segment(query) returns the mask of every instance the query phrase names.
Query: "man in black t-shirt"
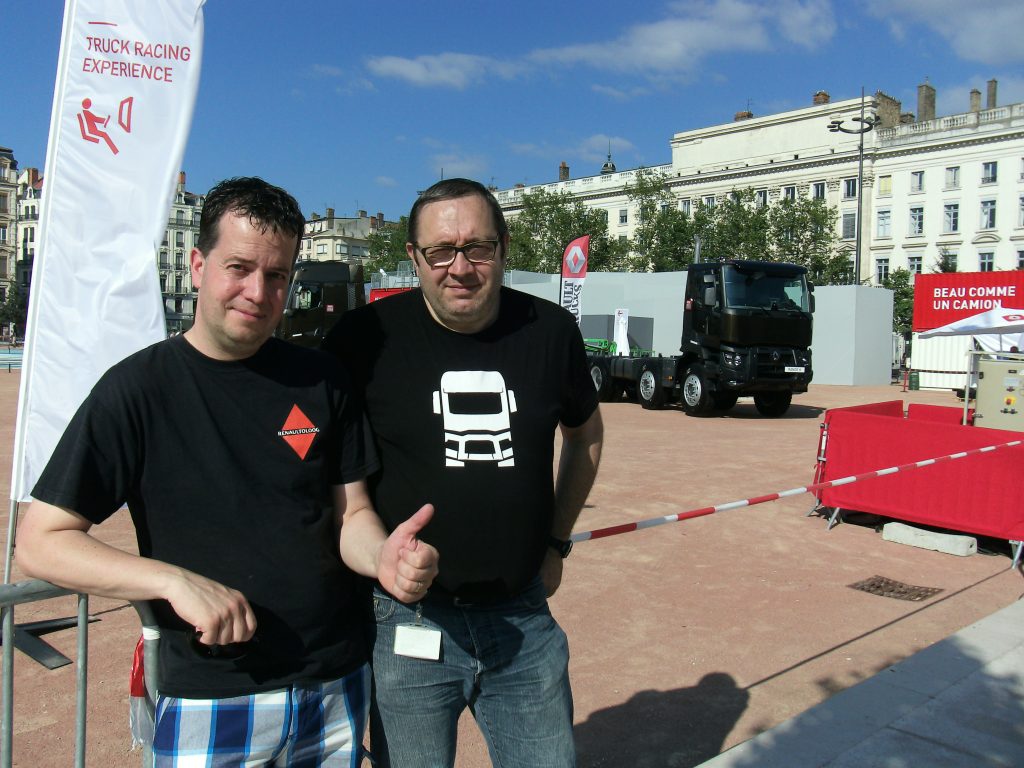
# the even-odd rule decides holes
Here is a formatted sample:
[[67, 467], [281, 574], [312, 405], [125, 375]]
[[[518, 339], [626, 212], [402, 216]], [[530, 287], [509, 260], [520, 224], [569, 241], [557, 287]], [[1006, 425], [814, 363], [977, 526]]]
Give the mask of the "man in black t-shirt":
[[[257, 764], [347, 766], [357, 762], [366, 721], [369, 679], [360, 594], [352, 571], [375, 579], [397, 601], [418, 600], [436, 575], [437, 551], [416, 537], [434, 511], [425, 505], [389, 535], [371, 505], [364, 478], [379, 466], [358, 400], [335, 359], [270, 338], [283, 312], [290, 275], [304, 228], [304, 217], [292, 196], [256, 177], [218, 183], [205, 199], [197, 245], [189, 256], [198, 302], [194, 325], [184, 334], [153, 345], [116, 364], [101, 378], [73, 418], [37, 484], [18, 537], [17, 559], [26, 573], [77, 591], [134, 601], [152, 600], [160, 629], [159, 686], [153, 749], [156, 766], [205, 764], [215, 753], [217, 765]], [[103, 543], [89, 531], [126, 503], [136, 528], [139, 556]]]
[[[378, 589], [374, 595], [377, 626], [373, 655], [375, 704], [371, 719], [371, 749], [376, 765], [413, 768], [455, 765], [457, 719], [468, 705], [481, 728], [495, 765], [558, 768], [575, 765], [567, 639], [549, 612], [546, 600], [559, 586], [571, 531], [596, 476], [603, 434], [595, 389], [588, 372], [581, 335], [571, 315], [553, 304], [500, 286], [510, 237], [499, 205], [484, 187], [467, 179], [444, 180], [422, 193], [410, 212], [408, 251], [422, 287], [345, 314], [324, 343], [344, 361], [364, 397], [382, 468], [368, 478], [372, 501], [389, 531], [404, 523], [411, 508], [430, 502], [436, 513], [419, 537], [439, 550], [439, 572], [428, 594], [412, 609]], [[556, 482], [552, 482], [554, 433], [563, 434]]]

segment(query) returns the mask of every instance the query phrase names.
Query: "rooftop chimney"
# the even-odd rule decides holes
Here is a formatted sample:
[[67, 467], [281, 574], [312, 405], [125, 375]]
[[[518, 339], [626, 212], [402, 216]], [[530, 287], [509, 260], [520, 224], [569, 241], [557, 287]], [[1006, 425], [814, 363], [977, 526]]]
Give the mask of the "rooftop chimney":
[[997, 105], [997, 80], [993, 78], [987, 81], [987, 92], [986, 109], [995, 109]]
[[565, 161], [561, 161], [559, 168], [559, 181], [567, 181], [570, 177], [570, 170], [568, 165]]
[[186, 174], [184, 171], [180, 171], [178, 177], [178, 184], [179, 188], [184, 189], [186, 182]]
[[332, 207], [327, 207], [325, 216], [328, 220], [332, 220], [335, 215], [335, 211]]
[[830, 103], [830, 95], [827, 91], [819, 90], [813, 94], [812, 100], [812, 104], [816, 106]]
[[367, 211], [365, 210], [359, 209], [358, 214], [359, 218], [366, 218], [367, 216]]
[[936, 92], [935, 88], [926, 81], [926, 82], [918, 86], [918, 94], [917, 117], [919, 122], [925, 122], [935, 119], [935, 110]]
[[383, 226], [384, 222], [384, 216], [382, 212], [377, 212], [376, 217], [377, 225], [379, 226]]
[[753, 117], [753, 113], [748, 110], [742, 110], [744, 111], [739, 111], [734, 114], [734, 122], [750, 119]]
[[981, 107], [981, 92], [976, 87], [970, 90], [970, 112], [979, 112]]

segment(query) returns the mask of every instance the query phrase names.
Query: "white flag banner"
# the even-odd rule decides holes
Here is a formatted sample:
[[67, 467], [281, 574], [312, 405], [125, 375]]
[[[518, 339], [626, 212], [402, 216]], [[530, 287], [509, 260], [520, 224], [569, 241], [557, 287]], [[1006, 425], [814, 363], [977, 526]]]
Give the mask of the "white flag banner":
[[71, 417], [98, 378], [115, 362], [167, 335], [155, 256], [166, 232], [170, 206], [187, 139], [200, 75], [204, 0], [67, 0], [50, 126], [36, 252], [33, 267], [14, 452], [11, 499], [25, 502]]

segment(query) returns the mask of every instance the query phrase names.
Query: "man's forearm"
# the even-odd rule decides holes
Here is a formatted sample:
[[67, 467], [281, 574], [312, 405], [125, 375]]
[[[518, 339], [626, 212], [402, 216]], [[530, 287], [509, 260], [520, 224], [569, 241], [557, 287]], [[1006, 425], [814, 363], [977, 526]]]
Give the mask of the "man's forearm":
[[554, 517], [550, 534], [560, 539], [568, 539], [594, 483], [600, 462], [603, 439], [603, 425], [599, 410], [595, 410], [594, 414], [581, 426], [574, 428], [562, 427], [562, 443], [555, 487]]

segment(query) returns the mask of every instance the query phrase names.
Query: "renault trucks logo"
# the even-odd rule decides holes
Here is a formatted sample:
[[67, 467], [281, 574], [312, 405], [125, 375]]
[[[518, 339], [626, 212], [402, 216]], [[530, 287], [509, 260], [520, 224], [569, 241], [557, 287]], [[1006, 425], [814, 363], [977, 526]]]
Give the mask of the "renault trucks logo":
[[566, 256], [565, 261], [566, 266], [572, 275], [578, 275], [586, 264], [586, 257], [579, 245], [574, 245]]
[[309, 449], [319, 430], [300, 409], [296, 404], [291, 410], [282, 429], [278, 431], [278, 436], [283, 438], [301, 459], [305, 459]]

